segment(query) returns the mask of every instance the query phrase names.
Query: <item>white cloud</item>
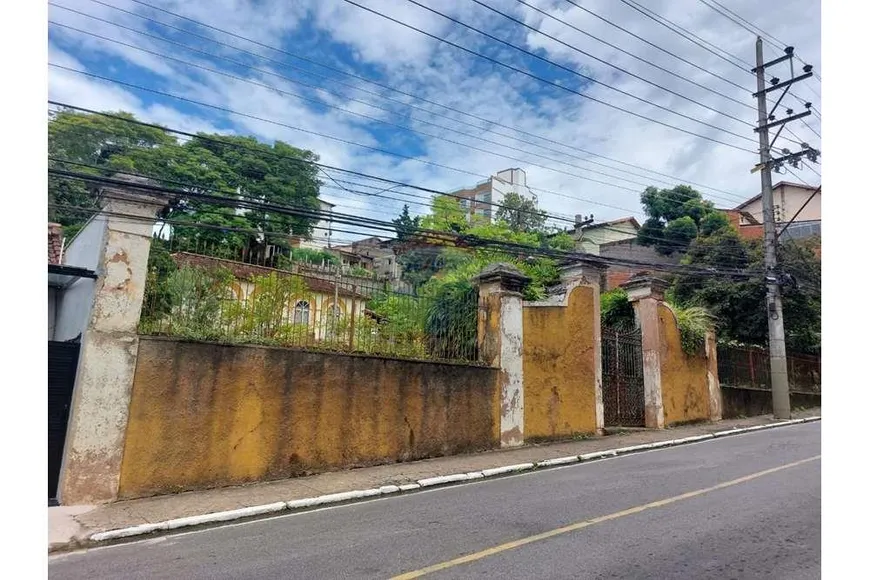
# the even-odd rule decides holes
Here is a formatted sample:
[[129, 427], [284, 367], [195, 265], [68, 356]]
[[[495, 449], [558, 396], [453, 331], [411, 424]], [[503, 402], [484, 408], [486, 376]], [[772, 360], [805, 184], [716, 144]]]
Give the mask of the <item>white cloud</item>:
[[[253, 51], [419, 106], [416, 110], [269, 62], [255, 62], [258, 68], [271, 70], [289, 79], [233, 67], [222, 61], [188, 54], [107, 25], [91, 24], [89, 30], [222, 69], [272, 87], [482, 149], [474, 150], [436, 138], [420, 136], [252, 84], [198, 71], [105, 42], [82, 41], [73, 34], [51, 33], [65, 49], [50, 44], [50, 59], [75, 69], [101, 58], [112, 58], [159, 77], [173, 93], [335, 138], [319, 136], [264, 121], [205, 110], [191, 117], [176, 102], [152, 103], [152, 97], [55, 69], [50, 70], [50, 96], [97, 109], [126, 109], [148, 119], [182, 129], [211, 131], [225, 127], [264, 139], [279, 139], [317, 152], [325, 163], [439, 189], [451, 189], [472, 183], [505, 167], [524, 166], [543, 207], [559, 214], [593, 213], [601, 220], [640, 210], [638, 195], [645, 185], [676, 185], [672, 179], [579, 152], [578, 148], [726, 191], [702, 190], [719, 205], [731, 205], [758, 192], [758, 176], [749, 172], [757, 156], [674, 131], [566, 92], [542, 91], [538, 82], [489, 64], [338, 0], [296, 2], [223, 0], [219, 2], [165, 0], [160, 6], [275, 47], [283, 48], [478, 117], [471, 117], [318, 68], [262, 47], [246, 45]], [[600, 59], [753, 123], [753, 76], [613, 0], [584, 1], [579, 4], [701, 67], [689, 66], [565, 2], [530, 0], [552, 15], [672, 71], [748, 104], [744, 107], [641, 62], [514, 2], [488, 0], [492, 5]], [[732, 137], [596, 84], [583, 90], [587, 95], [684, 128], [755, 150], [753, 129], [705, 109], [506, 21], [471, 2], [420, 1], [528, 48], [625, 91], [697, 119], [746, 135], [747, 139]], [[747, 0], [733, 1], [725, 5], [774, 36], [795, 45], [802, 58], [819, 66], [818, 1], [783, 0], [774, 11]], [[643, 2], [644, 6], [747, 61], [754, 60], [754, 36], [699, 2]], [[383, 0], [357, 0], [364, 5], [436, 34], [524, 67], [513, 53], [408, 3]], [[400, 202], [351, 195], [331, 188], [323, 193], [347, 211], [389, 219], [388, 208], [399, 208]], [[144, 22], [85, 0], [63, 0], [79, 10], [141, 29]], [[394, 157], [340, 142], [337, 138], [402, 153], [422, 154], [429, 164]], [[188, 28], [193, 25], [128, 1], [116, 5]], [[173, 32], [173, 38], [250, 63], [256, 60]], [[196, 32], [238, 46], [244, 41], [201, 27]], [[802, 139], [819, 145], [819, 139], [798, 122], [789, 126]], [[796, 86], [796, 93], [821, 104], [805, 85], [820, 93], [818, 82]], [[337, 93], [330, 95], [295, 84], [288, 78], [328, 87]], [[348, 94], [402, 114], [391, 114], [348, 99]], [[338, 57], [328, 40], [350, 50], [354, 61]], [[420, 121], [451, 127], [472, 136], [463, 136]], [[83, 24], [56, 10], [55, 19]], [[819, 178], [805, 170], [800, 177], [815, 184]], [[548, 160], [504, 147], [512, 147], [562, 161]], [[513, 128], [545, 137], [549, 142], [518, 133]], [[505, 127], [495, 127], [481, 119], [495, 120]], [[745, 88], [739, 90], [711, 72]], [[817, 117], [806, 119], [818, 131]], [[316, 38], [324, 49], [310, 48]], [[595, 183], [565, 173], [605, 182]]]

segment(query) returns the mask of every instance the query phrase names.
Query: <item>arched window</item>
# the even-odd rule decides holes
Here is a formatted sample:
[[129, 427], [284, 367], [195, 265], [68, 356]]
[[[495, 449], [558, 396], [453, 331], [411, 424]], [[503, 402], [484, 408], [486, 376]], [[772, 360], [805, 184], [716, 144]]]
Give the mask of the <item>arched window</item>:
[[301, 300], [296, 303], [294, 310], [293, 321], [294, 324], [305, 325], [309, 325], [310, 309], [310, 302], [303, 300]]

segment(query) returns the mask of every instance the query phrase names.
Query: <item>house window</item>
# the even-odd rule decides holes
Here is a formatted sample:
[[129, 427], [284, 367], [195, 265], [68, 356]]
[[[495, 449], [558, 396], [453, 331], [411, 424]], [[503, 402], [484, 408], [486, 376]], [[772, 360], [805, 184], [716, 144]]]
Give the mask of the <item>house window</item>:
[[304, 300], [299, 300], [295, 306], [294, 311], [293, 324], [306, 325], [309, 325], [310, 309], [310, 303]]

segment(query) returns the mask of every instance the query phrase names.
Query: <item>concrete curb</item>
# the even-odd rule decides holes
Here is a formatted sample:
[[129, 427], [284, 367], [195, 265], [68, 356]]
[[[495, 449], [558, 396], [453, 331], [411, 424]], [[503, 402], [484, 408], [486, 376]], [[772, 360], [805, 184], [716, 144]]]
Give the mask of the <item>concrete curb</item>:
[[285, 511], [295, 511], [320, 506], [337, 504], [392, 494], [412, 492], [420, 489], [509, 475], [527, 471], [587, 462], [655, 449], [682, 445], [717, 438], [821, 420], [820, 416], [811, 417], [743, 428], [736, 428], [713, 433], [620, 448], [579, 455], [547, 459], [532, 463], [517, 464], [478, 471], [425, 478], [410, 484], [382, 486], [378, 488], [350, 491], [238, 509], [175, 519], [96, 533], [89, 536], [87, 543], [94, 544], [188, 527], [200, 526], [278, 513]]

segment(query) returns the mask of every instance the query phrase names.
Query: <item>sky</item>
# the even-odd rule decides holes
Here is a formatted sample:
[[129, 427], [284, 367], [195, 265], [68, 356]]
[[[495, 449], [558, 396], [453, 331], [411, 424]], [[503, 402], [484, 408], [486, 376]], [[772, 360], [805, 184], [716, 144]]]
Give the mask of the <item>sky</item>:
[[[439, 0], [49, 0], [49, 99], [97, 110], [124, 111], [174, 129], [252, 135], [265, 142], [279, 140], [317, 153], [324, 164], [442, 191], [468, 186], [509, 167], [522, 167], [542, 209], [554, 216], [553, 225], [567, 226], [575, 214], [594, 215], [597, 222], [633, 215], [643, 219], [640, 195], [645, 188], [690, 184], [720, 208], [731, 208], [760, 191], [759, 174], [749, 172], [758, 161], [754, 89], [755, 35], [719, 12], [723, 6], [764, 33], [766, 61], [781, 55], [786, 44], [820, 76], [820, 0], [779, 0], [775, 7], [745, 0]], [[337, 205], [334, 211], [390, 220], [407, 200], [413, 214], [426, 212], [427, 194], [400, 187], [371, 196], [390, 185], [329, 171], [323, 177], [322, 198]], [[803, 141], [820, 150], [821, 117], [817, 113], [790, 124], [775, 145], [797, 151]], [[821, 110], [821, 80], [813, 78], [795, 85], [776, 113], [804, 111], [805, 100]], [[820, 183], [821, 164], [774, 177], [774, 181]], [[789, 77], [787, 64], [771, 73], [782, 79]], [[666, 26], [643, 13], [664, 18]]]

